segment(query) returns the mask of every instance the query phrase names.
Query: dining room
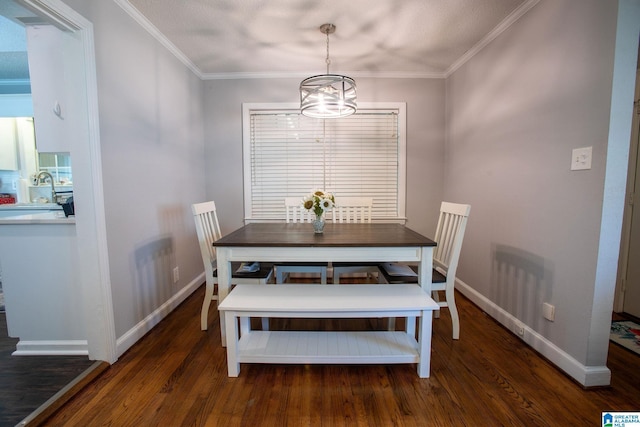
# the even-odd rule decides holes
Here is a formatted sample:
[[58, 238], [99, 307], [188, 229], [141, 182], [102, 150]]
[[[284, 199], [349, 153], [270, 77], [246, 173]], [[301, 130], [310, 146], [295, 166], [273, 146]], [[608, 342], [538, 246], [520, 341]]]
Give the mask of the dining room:
[[[73, 193], [95, 216], [96, 229], [105, 231], [95, 246], [86, 246], [98, 254], [85, 311], [105, 317], [104, 323], [87, 313], [91, 343], [105, 345], [98, 357], [113, 364], [203, 284], [205, 279], [190, 205], [215, 199], [223, 236], [248, 224], [255, 213], [248, 209], [245, 172], [245, 104], [279, 104], [278, 108], [298, 104], [300, 80], [325, 69], [326, 39], [317, 27], [335, 16], [336, 32], [331, 37], [331, 70], [351, 75], [357, 83], [358, 103], [364, 107], [393, 103], [407, 106], [399, 133], [405, 140], [404, 175], [397, 185], [404, 193], [395, 216], [411, 229], [427, 237], [435, 235], [441, 201], [452, 201], [473, 206], [457, 273], [456, 289], [517, 337], [583, 386], [606, 385], [611, 378], [607, 363], [609, 329], [615, 289], [629, 146], [630, 121], [638, 51], [637, 2], [625, 0], [610, 3], [577, 0], [518, 2], [475, 41], [444, 66], [434, 67], [427, 49], [410, 58], [423, 68], [412, 72], [394, 67], [402, 63], [402, 49], [392, 39], [399, 26], [387, 27], [385, 17], [398, 24], [420, 1], [401, 8], [384, 2], [375, 24], [385, 29], [374, 39], [361, 32], [368, 27], [351, 25], [352, 16], [337, 3], [325, 8], [318, 6], [313, 17], [298, 20], [292, 31], [300, 34], [279, 41], [266, 57], [254, 56], [253, 67], [232, 75], [219, 51], [204, 58], [223, 66], [213, 71], [199, 67], [180, 51], [187, 49], [168, 40], [144, 2], [53, 1], [63, 15], [70, 9], [88, 21], [95, 60], [95, 93], [92, 124], [99, 124], [98, 142], [88, 156], [99, 175]], [[257, 29], [275, 15], [267, 9], [248, 9], [226, 20], [237, 27], [220, 26], [216, 48], [249, 32], [232, 28]], [[499, 275], [498, 264], [506, 260], [540, 273], [540, 287]], [[591, 169], [571, 170], [572, 151], [592, 147]], [[295, 39], [311, 47], [299, 69], [291, 59], [301, 55], [287, 41]], [[555, 306], [554, 320], [543, 317], [544, 303]], [[251, 57], [242, 47], [228, 44], [224, 50]], [[369, 50], [350, 45], [376, 39]], [[193, 328], [199, 329], [200, 312], [192, 313]], [[267, 70], [259, 67], [267, 57], [276, 59]], [[461, 318], [460, 340], [465, 341], [465, 318]], [[370, 63], [375, 52], [382, 53], [378, 61]], [[419, 31], [413, 38], [428, 39]]]

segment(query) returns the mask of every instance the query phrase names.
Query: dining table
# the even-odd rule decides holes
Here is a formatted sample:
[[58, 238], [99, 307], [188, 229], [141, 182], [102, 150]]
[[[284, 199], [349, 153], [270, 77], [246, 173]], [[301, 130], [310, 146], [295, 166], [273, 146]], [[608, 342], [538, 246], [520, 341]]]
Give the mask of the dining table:
[[[311, 223], [250, 223], [224, 236], [213, 243], [216, 249], [217, 259], [218, 293], [221, 303], [230, 291], [232, 280], [231, 262], [339, 262], [412, 262], [418, 265], [418, 283], [429, 296], [431, 294], [432, 262], [433, 252], [436, 242], [402, 224], [394, 223], [326, 223], [323, 233], [315, 233]], [[226, 335], [223, 315], [220, 317], [222, 345], [226, 347]]]

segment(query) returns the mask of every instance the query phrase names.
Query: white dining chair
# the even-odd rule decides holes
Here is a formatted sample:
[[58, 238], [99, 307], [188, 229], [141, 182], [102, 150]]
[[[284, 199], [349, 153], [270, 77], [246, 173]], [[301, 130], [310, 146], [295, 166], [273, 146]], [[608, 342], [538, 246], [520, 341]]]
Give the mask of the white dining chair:
[[373, 198], [369, 197], [337, 197], [335, 205], [332, 211], [332, 218], [334, 223], [371, 223], [373, 202]]
[[286, 197], [284, 201], [285, 211], [285, 221], [288, 223], [312, 223], [316, 218], [314, 211], [309, 209], [304, 208], [303, 203], [303, 199], [298, 197]]
[[[219, 300], [218, 296], [215, 291], [215, 287], [218, 283], [216, 253], [213, 243], [222, 237], [216, 211], [216, 206], [214, 201], [192, 204], [192, 211], [195, 222], [197, 235], [205, 270], [206, 288], [201, 313], [201, 330], [207, 330], [208, 311], [212, 300]], [[238, 262], [231, 262], [232, 280], [233, 285], [252, 284], [265, 284], [272, 280], [273, 272], [273, 263], [255, 263], [256, 271], [243, 271], [243, 266], [249, 265]], [[263, 328], [267, 329], [267, 324], [263, 318]]]
[[[310, 274], [319, 275], [321, 284], [327, 284], [327, 272], [328, 262], [311, 263], [307, 262], [285, 262], [275, 264], [276, 282], [278, 284], [284, 283], [291, 274]], [[315, 219], [315, 215], [313, 211], [304, 208], [302, 202], [302, 198], [296, 197], [286, 197], [284, 201], [286, 214], [285, 219], [287, 223], [312, 223]]]
[[[373, 202], [373, 198], [367, 197], [342, 197], [336, 199], [336, 205], [333, 210], [333, 221], [337, 223], [371, 223]], [[333, 283], [336, 284], [340, 283], [341, 275], [352, 274], [373, 274], [378, 278], [380, 275], [378, 263], [356, 262], [338, 262], [332, 263], [333, 271]]]
[[[440, 210], [440, 214], [434, 239], [437, 245], [434, 249], [433, 263], [434, 267], [432, 274], [432, 298], [442, 307], [448, 307], [450, 312], [452, 321], [453, 339], [459, 339], [460, 329], [459, 317], [455, 301], [454, 289], [456, 277], [456, 272], [471, 205], [442, 202]], [[417, 267], [394, 263], [383, 263], [380, 268], [386, 283], [418, 283]], [[445, 291], [445, 301], [439, 301], [439, 291]]]

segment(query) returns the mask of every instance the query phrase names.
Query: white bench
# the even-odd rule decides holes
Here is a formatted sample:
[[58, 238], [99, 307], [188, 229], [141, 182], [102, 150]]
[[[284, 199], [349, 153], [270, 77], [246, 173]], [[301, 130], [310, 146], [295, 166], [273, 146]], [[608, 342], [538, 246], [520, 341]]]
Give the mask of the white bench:
[[[228, 376], [235, 377], [239, 375], [240, 363], [260, 363], [309, 364], [314, 363], [337, 364], [370, 364], [417, 363], [418, 375], [422, 378], [429, 378], [432, 324], [432, 312], [439, 309], [438, 305], [419, 285], [302, 285], [237, 285], [217, 307], [225, 318], [227, 345]], [[295, 318], [327, 318], [408, 317], [406, 331], [268, 331], [250, 330], [250, 317]], [[410, 318], [419, 318], [418, 339], [415, 339], [415, 321]]]

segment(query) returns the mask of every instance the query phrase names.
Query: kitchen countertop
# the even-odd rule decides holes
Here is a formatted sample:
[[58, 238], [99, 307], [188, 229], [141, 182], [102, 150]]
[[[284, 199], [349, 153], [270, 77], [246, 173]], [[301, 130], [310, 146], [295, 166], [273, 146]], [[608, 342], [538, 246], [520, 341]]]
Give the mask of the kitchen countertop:
[[0, 225], [9, 225], [32, 224], [75, 224], [75, 216], [65, 217], [63, 211], [59, 212], [44, 212], [32, 214], [24, 214], [0, 218]]
[[62, 206], [61, 206], [56, 203], [18, 203], [14, 204], [4, 204], [0, 205], [0, 210], [62, 210]]

